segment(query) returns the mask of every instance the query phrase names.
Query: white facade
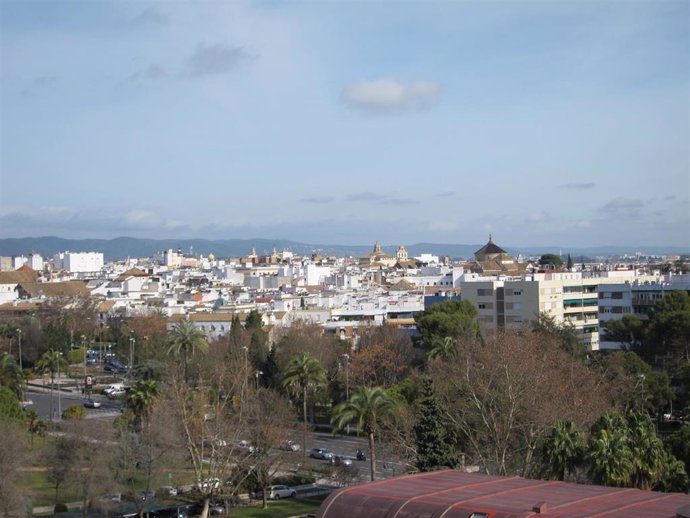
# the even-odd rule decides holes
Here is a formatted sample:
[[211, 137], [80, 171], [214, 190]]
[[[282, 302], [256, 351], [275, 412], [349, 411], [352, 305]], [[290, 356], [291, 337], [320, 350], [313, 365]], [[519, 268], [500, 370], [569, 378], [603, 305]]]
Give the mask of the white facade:
[[85, 273], [100, 272], [104, 265], [104, 258], [103, 253], [97, 252], [78, 252], [76, 253], [67, 251], [55, 255], [53, 261], [56, 269], [60, 269], [65, 270], [71, 273]]

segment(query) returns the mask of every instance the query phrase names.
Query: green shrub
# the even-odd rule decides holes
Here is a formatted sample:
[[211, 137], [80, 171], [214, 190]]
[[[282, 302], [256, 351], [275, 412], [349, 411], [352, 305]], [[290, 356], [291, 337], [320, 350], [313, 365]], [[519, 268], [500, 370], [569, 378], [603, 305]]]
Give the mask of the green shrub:
[[62, 419], [67, 420], [80, 420], [86, 418], [86, 410], [82, 406], [72, 405], [62, 412]]
[[54, 512], [55, 514], [59, 513], [63, 513], [68, 511], [68, 506], [64, 503], [60, 502], [54, 505]]
[[71, 350], [67, 353], [67, 359], [69, 364], [80, 364], [84, 362], [84, 348], [79, 348]]

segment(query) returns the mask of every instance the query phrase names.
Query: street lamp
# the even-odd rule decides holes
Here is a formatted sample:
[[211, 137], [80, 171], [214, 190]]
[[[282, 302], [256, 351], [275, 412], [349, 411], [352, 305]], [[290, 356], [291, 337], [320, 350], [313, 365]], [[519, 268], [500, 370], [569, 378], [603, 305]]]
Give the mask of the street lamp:
[[257, 392], [259, 388], [259, 377], [264, 374], [263, 371], [257, 370], [255, 372], [256, 384], [256, 388]]
[[19, 360], [19, 365], [23, 380], [22, 381], [22, 403], [23, 405], [24, 397], [24, 386], [23, 382], [24, 380], [24, 376], [22, 358], [21, 339], [22, 331], [19, 327], [16, 331], [17, 333], [18, 348]]
[[[342, 355], [342, 357], [345, 361], [346, 381], [346, 401], [349, 401], [349, 362], [350, 356], [346, 353]], [[346, 432], [349, 436], [350, 431], [349, 428], [349, 421], [346, 427]]]
[[58, 389], [58, 420], [62, 420], [61, 401], [61, 381], [60, 366], [61, 362], [62, 352], [57, 352], [57, 367]]
[[81, 341], [83, 352], [83, 357], [84, 365], [83, 369], [84, 373], [84, 380], [86, 380], [87, 372], [86, 366], [87, 366], [86, 342], [86, 337], [82, 333], [81, 337]]
[[133, 368], [133, 360], [134, 348], [135, 340], [134, 336], [130, 333], [129, 342], [130, 349], [129, 354], [129, 366], [128, 370], [130, 374], [130, 378], [131, 376], [131, 372]]

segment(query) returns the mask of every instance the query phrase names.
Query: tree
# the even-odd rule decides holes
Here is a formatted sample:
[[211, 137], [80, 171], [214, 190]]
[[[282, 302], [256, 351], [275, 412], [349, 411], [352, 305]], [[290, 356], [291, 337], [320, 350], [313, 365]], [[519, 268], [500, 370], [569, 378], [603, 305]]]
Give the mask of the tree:
[[668, 450], [679, 460], [683, 462], [687, 473], [690, 474], [690, 424], [684, 424], [681, 428], [670, 435], [666, 439], [666, 445]]
[[0, 515], [6, 518], [24, 516], [24, 501], [20, 478], [22, 474], [19, 468], [25, 465], [25, 436], [19, 424], [11, 421], [0, 418], [0, 432], [4, 445], [0, 450]]
[[41, 357], [36, 364], [37, 371], [43, 373], [48, 373], [50, 378], [50, 415], [53, 416], [53, 400], [54, 382], [56, 373], [62, 371], [64, 372], [68, 365], [61, 352], [54, 349], [52, 349], [45, 352]]
[[668, 293], [664, 298], [657, 302], [649, 319], [649, 341], [650, 353], [661, 355], [666, 355], [690, 364], [690, 295], [685, 291], [678, 290]]
[[185, 381], [188, 381], [188, 355], [193, 356], [196, 351], [207, 353], [209, 346], [204, 334], [198, 329], [194, 325], [190, 320], [185, 319], [175, 326], [173, 330], [169, 333], [169, 339], [168, 354], [172, 354], [176, 356], [182, 356], [184, 369], [184, 375]]
[[394, 400], [387, 394], [385, 390], [379, 387], [368, 388], [364, 387], [357, 387], [348, 401], [341, 403], [334, 408], [331, 422], [337, 430], [343, 430], [347, 424], [353, 424], [367, 434], [369, 446], [371, 473], [371, 481], [375, 480], [376, 455], [375, 450], [375, 436], [379, 434], [382, 427], [388, 423], [394, 423], [397, 419], [397, 406]]
[[54, 490], [54, 504], [58, 504], [59, 500], [59, 491], [62, 486], [67, 483], [75, 468], [76, 454], [78, 446], [77, 440], [73, 437], [65, 435], [51, 438], [43, 455], [43, 459], [47, 469], [46, 476], [53, 486]]
[[421, 384], [421, 396], [417, 420], [414, 427], [416, 451], [416, 466], [419, 471], [430, 471], [442, 468], [455, 468], [459, 463], [455, 449], [455, 438], [448, 423], [447, 419], [433, 388], [433, 381], [428, 377], [423, 377]]
[[557, 269], [562, 267], [563, 262], [560, 256], [555, 254], [543, 254], [539, 260], [539, 265], [543, 267], [550, 266]]
[[348, 364], [350, 385], [377, 386], [388, 388], [404, 380], [412, 372], [414, 363], [418, 360], [410, 338], [387, 326], [383, 326], [379, 329], [369, 331], [363, 334], [360, 340], [358, 350], [351, 353]]
[[625, 430], [614, 430], [602, 428], [590, 438], [587, 455], [590, 466], [590, 475], [594, 483], [602, 485], [615, 486], [623, 486], [629, 479], [631, 467], [630, 452]]
[[538, 459], [539, 447], [558, 419], [570, 420], [578, 427], [589, 426], [593, 420], [611, 407], [607, 397], [607, 386], [597, 372], [591, 372], [586, 364], [562, 350], [558, 342], [554, 337], [531, 333], [515, 333], [506, 331], [487, 336], [485, 340], [461, 339], [457, 358], [443, 362], [435, 361], [428, 364], [427, 372], [432, 377], [437, 394], [448, 410], [448, 418], [459, 434], [470, 462], [477, 464], [488, 474], [505, 475], [519, 470], [525, 476], [535, 475], [534, 471], [539, 467]]
[[261, 313], [257, 309], [252, 309], [248, 314], [245, 323], [245, 329], [250, 330], [258, 330], [262, 328], [263, 324]]
[[63, 420], [82, 420], [86, 418], [86, 411], [83, 406], [75, 405], [71, 405], [64, 410], [61, 416]]
[[22, 396], [24, 385], [24, 376], [19, 367], [13, 355], [4, 352], [0, 354], [0, 385], [7, 387], [15, 393], [18, 397]]
[[127, 406], [131, 409], [135, 417], [136, 421], [140, 423], [142, 428], [148, 424], [152, 405], [158, 396], [159, 392], [158, 382], [154, 380], [138, 380], [131, 388], [126, 397]]
[[19, 421], [23, 420], [24, 416], [19, 399], [15, 393], [7, 387], [0, 386], [0, 419], [11, 421]]
[[603, 324], [604, 330], [601, 340], [606, 341], [617, 342], [623, 345], [626, 350], [633, 351], [640, 350], [646, 339], [646, 327], [642, 320], [636, 315], [625, 315], [620, 319], [609, 320]]
[[470, 302], [466, 300], [459, 301], [455, 300], [448, 300], [431, 306], [414, 318], [424, 344], [431, 345], [436, 338], [443, 339], [447, 337], [458, 338], [465, 335], [475, 337], [479, 335], [479, 328], [477, 318], [477, 308]]
[[302, 353], [291, 360], [286, 369], [283, 381], [283, 385], [293, 391], [293, 394], [299, 394], [302, 396], [303, 412], [303, 453], [306, 457], [307, 451], [307, 399], [309, 391], [316, 391], [318, 388], [326, 383], [325, 373], [322, 367], [316, 359], [308, 353]]
[[457, 355], [457, 345], [456, 340], [452, 337], [448, 336], [443, 338], [437, 337], [434, 338], [431, 348], [426, 356], [429, 361], [436, 359], [447, 360], [453, 358]]
[[586, 354], [586, 350], [579, 338], [578, 334], [573, 325], [568, 323], [560, 324], [556, 321], [555, 317], [545, 312], [540, 312], [537, 320], [531, 323], [531, 328], [534, 333], [553, 338], [558, 340], [562, 349], [572, 355], [579, 358], [584, 358]]
[[583, 460], [585, 449], [584, 433], [576, 427], [571, 421], [559, 420], [555, 424], [550, 433], [545, 439], [543, 447], [543, 454], [546, 470], [549, 475], [555, 477], [557, 480], [564, 481], [569, 473], [573, 473], [575, 469]]
[[573, 267], [573, 262], [570, 253], [568, 253], [567, 258], [566, 266], [567, 270], [571, 271]]

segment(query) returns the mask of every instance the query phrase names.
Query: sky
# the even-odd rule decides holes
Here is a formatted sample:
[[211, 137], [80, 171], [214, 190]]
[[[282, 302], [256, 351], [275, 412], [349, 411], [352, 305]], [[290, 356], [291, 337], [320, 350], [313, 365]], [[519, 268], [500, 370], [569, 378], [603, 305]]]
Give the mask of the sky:
[[214, 1], [0, 0], [0, 237], [111, 238], [121, 236], [152, 238], [281, 238], [316, 244], [482, 243], [491, 235], [502, 246], [690, 245], [690, 3], [686, 0], [412, 1]]

